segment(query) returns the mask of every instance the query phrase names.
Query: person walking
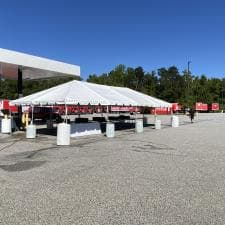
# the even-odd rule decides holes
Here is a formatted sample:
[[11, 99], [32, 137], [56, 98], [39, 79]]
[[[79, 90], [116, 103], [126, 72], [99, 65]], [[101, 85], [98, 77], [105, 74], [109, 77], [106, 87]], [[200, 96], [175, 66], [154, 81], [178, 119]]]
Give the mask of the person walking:
[[193, 123], [195, 112], [193, 108], [191, 108], [189, 112], [191, 121], [191, 123]]

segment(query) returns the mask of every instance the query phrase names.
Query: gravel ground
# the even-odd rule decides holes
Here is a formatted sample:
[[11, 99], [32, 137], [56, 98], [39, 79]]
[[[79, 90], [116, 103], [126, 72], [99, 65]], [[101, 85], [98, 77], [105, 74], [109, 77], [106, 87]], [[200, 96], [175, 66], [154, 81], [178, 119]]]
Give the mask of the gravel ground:
[[23, 133], [17, 133], [11, 136], [0, 134], [0, 224], [33, 225], [52, 225], [73, 224], [84, 225], [111, 224], [115, 225], [164, 224], [218, 224], [225, 225], [225, 138], [224, 134], [225, 124], [225, 114], [201, 114], [198, 120], [191, 124], [187, 116], [180, 116], [181, 125], [178, 129], [169, 127], [170, 116], [159, 116], [163, 123], [163, 130], [155, 130], [151, 127], [146, 127], [143, 134], [135, 134], [133, 130], [118, 131], [115, 138], [109, 139], [102, 135], [85, 137], [72, 140], [71, 147], [56, 147], [56, 137], [40, 135], [36, 140], [26, 140]]

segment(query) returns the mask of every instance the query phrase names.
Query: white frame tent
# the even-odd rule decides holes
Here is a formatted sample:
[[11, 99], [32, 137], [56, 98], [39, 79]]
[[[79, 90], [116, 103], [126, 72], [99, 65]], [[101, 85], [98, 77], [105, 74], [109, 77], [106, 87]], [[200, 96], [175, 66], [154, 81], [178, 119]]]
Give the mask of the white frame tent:
[[128, 106], [151, 107], [171, 107], [171, 104], [167, 102], [144, 94], [130, 89], [129, 88], [108, 86], [73, 80], [73, 81], [68, 82], [30, 95], [16, 100], [11, 101], [12, 105], [67, 105], [90, 105], [97, 106], [95, 105], [110, 106], [116, 105], [121, 106]]

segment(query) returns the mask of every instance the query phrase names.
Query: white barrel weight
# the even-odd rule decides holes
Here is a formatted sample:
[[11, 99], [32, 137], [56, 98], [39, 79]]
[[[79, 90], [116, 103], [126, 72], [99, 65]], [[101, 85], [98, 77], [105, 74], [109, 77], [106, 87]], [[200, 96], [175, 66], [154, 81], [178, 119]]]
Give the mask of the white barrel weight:
[[160, 128], [161, 130], [161, 120], [155, 120], [155, 129], [159, 130]]
[[172, 116], [171, 119], [171, 126], [174, 127], [179, 127], [179, 117], [177, 116]]
[[31, 124], [27, 126], [26, 131], [26, 138], [28, 139], [32, 139], [36, 138], [36, 125]]
[[57, 145], [70, 145], [70, 138], [71, 128], [70, 124], [63, 123], [59, 123], [61, 124], [58, 124], [57, 129]]
[[111, 123], [107, 123], [106, 126], [106, 136], [109, 138], [113, 138], [115, 135], [115, 124]]
[[200, 119], [199, 118], [199, 112], [197, 112], [195, 113], [196, 117], [196, 120]]
[[12, 128], [11, 125], [11, 119], [4, 118], [3, 120], [2, 118], [1, 131], [1, 132], [7, 134], [7, 133], [11, 133]]
[[135, 122], [135, 132], [138, 133], [142, 133], [143, 131], [143, 120], [141, 119], [137, 119]]

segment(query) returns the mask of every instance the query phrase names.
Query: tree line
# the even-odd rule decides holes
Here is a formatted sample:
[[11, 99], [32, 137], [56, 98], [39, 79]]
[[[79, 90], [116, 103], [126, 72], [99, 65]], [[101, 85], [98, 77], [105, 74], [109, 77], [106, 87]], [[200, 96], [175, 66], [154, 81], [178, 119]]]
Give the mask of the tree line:
[[[23, 96], [25, 96], [44, 90], [55, 86], [63, 83], [68, 82], [74, 79], [76, 79], [80, 80], [80, 78], [68, 77], [62, 77], [60, 78], [43, 79], [39, 80], [23, 80]], [[8, 99], [12, 100], [17, 98], [18, 97], [17, 84], [17, 80], [4, 79], [0, 79], [0, 99]]]
[[215, 78], [208, 78], [206, 75], [196, 76], [186, 70], [180, 73], [176, 66], [172, 66], [168, 68], [163, 67], [157, 70], [158, 71], [145, 72], [142, 67], [138, 67], [134, 68], [123, 65], [117, 65], [113, 70], [108, 73], [104, 73], [100, 75], [95, 74], [89, 75], [87, 81], [94, 83], [115, 86], [127, 87], [141, 92], [167, 101], [172, 103], [177, 102], [186, 107], [192, 107], [195, 102], [211, 103], [216, 102], [223, 106], [224, 104], [224, 98], [223, 94], [224, 90], [225, 79]]
[[[225, 79], [215, 78], [210, 78], [205, 75], [196, 76], [186, 70], [180, 73], [176, 66], [172, 66], [168, 68], [163, 67], [157, 70], [158, 71], [145, 72], [141, 66], [134, 68], [123, 65], [118, 65], [113, 70], [108, 73], [98, 74], [100, 75], [94, 74], [89, 75], [87, 82], [114, 86], [127, 87], [158, 98], [171, 102], [177, 102], [186, 107], [192, 107], [195, 102], [202, 102], [210, 104], [210, 103], [217, 102], [222, 106], [224, 105], [224, 93]], [[23, 85], [23, 96], [25, 96], [75, 79], [81, 80], [79, 79], [81, 78], [65, 77], [63, 78], [56, 78], [41, 80], [24, 80]], [[15, 80], [0, 79], [0, 99], [17, 99], [17, 81]]]

